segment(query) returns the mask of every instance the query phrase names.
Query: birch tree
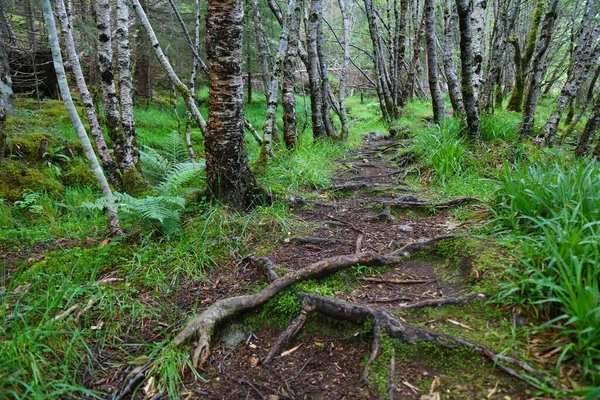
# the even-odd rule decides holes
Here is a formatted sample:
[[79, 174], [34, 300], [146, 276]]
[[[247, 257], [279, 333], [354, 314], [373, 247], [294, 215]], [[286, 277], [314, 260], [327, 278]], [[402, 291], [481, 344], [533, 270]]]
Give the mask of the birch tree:
[[49, 0], [42, 0], [42, 8], [54, 65], [63, 102], [80, 141], [86, 158], [90, 165], [93, 173], [105, 197], [108, 217], [108, 228], [111, 235], [123, 234], [114, 203], [114, 197], [107, 180], [102, 170], [87, 134], [75, 107], [70, 91], [65, 72], [54, 18]]
[[230, 206], [239, 209], [248, 209], [262, 192], [248, 164], [247, 150], [244, 135], [244, 119], [243, 79], [241, 65], [243, 25], [243, 0], [209, 0], [207, 19], [207, 47], [208, 65], [210, 73], [208, 129], [205, 139], [207, 184], [210, 194]]
[[298, 140], [296, 121], [295, 80], [295, 74], [297, 62], [300, 23], [302, 16], [302, 10], [299, 4], [297, 4], [293, 14], [293, 20], [290, 26], [287, 49], [284, 61], [283, 74], [282, 96], [283, 114], [283, 135], [285, 144], [288, 149], [292, 149], [296, 144]]
[[425, 8], [426, 32], [427, 59], [428, 65], [428, 77], [433, 109], [434, 122], [439, 123], [443, 117], [444, 113], [444, 107], [442, 95], [440, 88], [438, 76], [438, 67], [435, 30], [435, 7], [434, 0], [425, 0], [424, 6]]
[[104, 170], [111, 184], [117, 188], [121, 188], [122, 183], [117, 164], [114, 162], [110, 153], [97, 117], [96, 111], [92, 97], [88, 89], [80, 63], [72, 32], [71, 25], [70, 15], [67, 14], [63, 0], [56, 0], [56, 15], [60, 23], [66, 51], [70, 63], [77, 87], [81, 97], [89, 126], [91, 135], [94, 140]]
[[444, 18], [445, 20], [445, 36], [443, 56], [443, 63], [447, 84], [449, 97], [454, 111], [454, 115], [464, 118], [465, 114], [465, 110], [463, 102], [460, 84], [454, 65], [454, 46], [455, 22], [455, 15], [453, 10], [455, 6], [453, 6], [452, 0], [447, 0]]
[[11, 110], [12, 82], [10, 73], [8, 55], [5, 48], [2, 31], [0, 29], [0, 162], [4, 159], [6, 148], [7, 137], [5, 127], [6, 118]]

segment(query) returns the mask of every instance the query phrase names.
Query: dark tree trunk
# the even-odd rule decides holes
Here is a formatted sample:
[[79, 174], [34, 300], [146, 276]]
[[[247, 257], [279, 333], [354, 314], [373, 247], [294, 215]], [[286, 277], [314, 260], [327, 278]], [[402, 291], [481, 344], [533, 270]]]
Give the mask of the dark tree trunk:
[[426, 38], [428, 69], [428, 76], [431, 98], [432, 96], [433, 115], [435, 123], [439, 123], [443, 117], [444, 113], [444, 106], [438, 78], [438, 66], [436, 46], [435, 25], [435, 9], [434, 0], [425, 0]]
[[[586, 156], [593, 141], [597, 131], [600, 124], [600, 94], [596, 100], [595, 105], [588, 119], [588, 121], [583, 132], [578, 141], [577, 146], [575, 150], [575, 155], [579, 157]], [[597, 158], [599, 150], [597, 145], [594, 153]]]
[[480, 136], [480, 125], [478, 105], [473, 86], [473, 58], [471, 40], [470, 14], [468, 5], [466, 0], [456, 0], [457, 9], [459, 18], [460, 36], [461, 64], [461, 90], [465, 107], [467, 134], [469, 138], [477, 140]]
[[593, 100], [595, 92], [594, 90], [597, 82], [600, 76], [600, 65], [596, 69], [596, 70], [590, 83], [586, 97], [584, 103], [572, 122], [571, 122], [569, 126], [565, 132], [564, 137], [569, 136], [573, 131], [587, 110], [590, 104]]
[[4, 159], [6, 149], [7, 139], [5, 128], [5, 123], [7, 115], [11, 110], [12, 82], [9, 67], [8, 55], [5, 49], [4, 40], [1, 29], [0, 32], [0, 162]]
[[524, 75], [522, 65], [522, 59], [519, 41], [516, 37], [509, 38], [509, 43], [513, 45], [514, 51], [515, 75], [515, 81], [512, 93], [507, 106], [507, 110], [511, 111], [520, 112], [522, 111], [522, 101], [524, 93], [524, 88], [525, 84], [524, 79]]
[[210, 71], [208, 133], [205, 139], [207, 184], [210, 194], [231, 207], [238, 209], [246, 209], [252, 206], [260, 190], [256, 180], [248, 165], [247, 150], [244, 135], [244, 121], [243, 80], [241, 64], [243, 27], [243, 0], [209, 0], [207, 18], [207, 46], [208, 66]]
[[332, 92], [330, 87], [327, 64], [327, 59], [323, 43], [322, 4], [322, 0], [317, 1], [319, 5], [317, 9], [319, 14], [317, 21], [317, 38], [316, 36], [317, 51], [319, 62], [319, 69], [321, 77], [321, 89], [323, 102], [322, 103], [322, 114], [326, 132], [328, 137], [335, 138], [337, 135], [336, 129], [333, 123], [330, 112], [333, 99], [329, 96]]
[[520, 134], [522, 138], [528, 138], [532, 133], [535, 116], [538, 101], [550, 42], [554, 31], [554, 26], [557, 16], [557, 9], [559, 0], [553, 0], [543, 20], [537, 48], [532, 63], [530, 76], [528, 80], [527, 90], [527, 94], [524, 105], [523, 118]]
[[408, 100], [408, 99], [412, 97], [414, 93], [414, 85], [416, 69], [419, 62], [419, 55], [421, 51], [421, 42], [425, 27], [425, 15], [423, 15], [422, 21], [418, 26], [418, 30], [416, 29], [414, 41], [413, 46], [413, 55], [408, 69], [406, 81], [401, 95], [400, 102], [400, 106], [404, 106]]
[[272, 68], [271, 67], [271, 54], [269, 44], [265, 35], [259, 8], [258, 0], [250, 0], [253, 16], [252, 14], [257, 42], [261, 72], [261, 75], [264, 88], [264, 93], [268, 104], [271, 85], [270, 77]]

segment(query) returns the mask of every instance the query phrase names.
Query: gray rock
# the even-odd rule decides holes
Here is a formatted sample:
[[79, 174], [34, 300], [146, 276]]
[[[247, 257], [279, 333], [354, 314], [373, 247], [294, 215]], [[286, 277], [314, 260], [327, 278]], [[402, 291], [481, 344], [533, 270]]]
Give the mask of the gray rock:
[[414, 228], [408, 225], [398, 225], [397, 228], [402, 232], [404, 232], [409, 233], [414, 231]]
[[226, 327], [223, 331], [221, 335], [221, 339], [223, 343], [225, 343], [229, 347], [233, 348], [246, 340], [246, 334], [240, 328], [238, 324], [233, 324]]

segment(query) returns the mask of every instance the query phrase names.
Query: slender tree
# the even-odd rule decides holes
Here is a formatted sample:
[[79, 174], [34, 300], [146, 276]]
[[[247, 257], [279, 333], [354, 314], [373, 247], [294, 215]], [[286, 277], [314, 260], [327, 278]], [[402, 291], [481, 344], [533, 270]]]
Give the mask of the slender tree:
[[313, 135], [316, 138], [326, 137], [326, 133], [323, 115], [323, 97], [320, 85], [319, 58], [317, 44], [318, 25], [321, 16], [320, 11], [320, 5], [322, 0], [311, 0], [310, 5], [310, 9], [308, 18], [306, 22], [307, 50], [307, 66], [310, 90], [311, 115]]
[[283, 117], [283, 131], [284, 141], [288, 149], [292, 149], [296, 144], [298, 140], [298, 136], [296, 122], [295, 80], [297, 60], [299, 36], [299, 31], [302, 15], [302, 8], [297, 3], [293, 16], [293, 20], [290, 26], [287, 49], [284, 61], [282, 93]]
[[257, 41], [257, 45], [259, 53], [259, 60], [265, 96], [268, 103], [269, 97], [271, 87], [270, 78], [272, 68], [271, 63], [271, 56], [270, 47], [263, 26], [258, 0], [251, 0], [249, 1], [252, 11], [252, 15]]
[[465, 111], [461, 90], [461, 86], [454, 66], [454, 46], [455, 22], [454, 6], [452, 0], [447, 0], [444, 17], [445, 21], [445, 37], [443, 57], [444, 72], [445, 72], [448, 89], [448, 92], [455, 116], [460, 116], [464, 119]]
[[2, 31], [0, 29], [0, 162], [4, 159], [6, 148], [7, 137], [5, 127], [6, 118], [11, 110], [12, 82], [10, 73], [8, 55], [5, 48]]
[[470, 11], [466, 0], [456, 0], [460, 31], [461, 69], [461, 89], [465, 110], [465, 116], [467, 131], [467, 135], [472, 139], [479, 139], [480, 135], [480, 125], [478, 105], [477, 99], [473, 85], [473, 58], [471, 41]]
[[343, 24], [343, 56], [342, 69], [340, 74], [339, 93], [340, 114], [341, 130], [341, 139], [348, 139], [349, 130], [346, 103], [346, 91], [347, 77], [350, 59], [351, 23], [351, 13], [345, 0], [337, 0], [341, 11]]
[[208, 132], [205, 139], [207, 184], [210, 194], [230, 206], [239, 209], [245, 209], [251, 206], [261, 192], [257, 182], [249, 167], [244, 132], [244, 114], [243, 81], [241, 63], [243, 27], [243, 0], [209, 0], [207, 18], [207, 45], [208, 65], [210, 73]]
[[56, 0], [56, 15], [60, 23], [67, 55], [70, 63], [77, 87], [82, 99], [92, 138], [93, 137], [103, 168], [107, 175], [108, 179], [114, 187], [121, 188], [122, 182], [117, 165], [113, 160], [103, 135], [103, 133], [97, 117], [93, 99], [88, 89], [80, 63], [72, 32], [70, 16], [66, 11], [63, 0]]
[[72, 99], [65, 72], [54, 18], [49, 0], [42, 0], [42, 8], [52, 54], [54, 67], [56, 74], [62, 98], [66, 109], [83, 147], [84, 153], [92, 169], [92, 171], [105, 197], [108, 216], [108, 224], [109, 232], [113, 235], [122, 234], [122, 231], [114, 203], [114, 197], [107, 180], [103, 172], [84, 127], [78, 114]]
[[438, 67], [436, 43], [435, 24], [435, 7], [434, 0], [425, 0], [424, 6], [425, 8], [426, 30], [427, 61], [428, 63], [428, 75], [430, 91], [432, 101], [434, 122], [439, 123], [443, 117], [444, 113], [444, 107], [442, 95], [440, 88], [438, 76]]

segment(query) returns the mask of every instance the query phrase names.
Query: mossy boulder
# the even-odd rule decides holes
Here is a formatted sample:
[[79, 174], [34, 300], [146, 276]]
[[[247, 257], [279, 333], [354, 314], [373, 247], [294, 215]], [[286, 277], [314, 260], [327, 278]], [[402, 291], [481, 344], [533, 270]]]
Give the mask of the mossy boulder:
[[63, 185], [55, 179], [42, 173], [40, 170], [29, 167], [20, 162], [13, 160], [4, 160], [0, 165], [0, 197], [11, 201], [15, 201], [21, 199], [23, 193], [28, 189], [39, 192], [44, 191], [51, 194], [57, 194], [63, 191]]
[[62, 180], [63, 184], [67, 186], [92, 186], [96, 184], [96, 180], [89, 166], [85, 160], [80, 159], [76, 159], [76, 161], [72, 162], [67, 169], [63, 171]]

